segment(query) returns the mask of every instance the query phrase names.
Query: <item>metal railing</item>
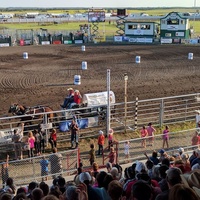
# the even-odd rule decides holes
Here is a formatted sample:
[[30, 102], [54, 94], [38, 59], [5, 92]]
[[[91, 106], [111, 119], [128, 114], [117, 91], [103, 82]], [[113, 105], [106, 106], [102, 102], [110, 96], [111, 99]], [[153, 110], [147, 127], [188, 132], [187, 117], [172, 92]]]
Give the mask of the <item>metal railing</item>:
[[[151, 122], [156, 126], [162, 126], [167, 124], [171, 124], [187, 122], [195, 122], [195, 110], [198, 110], [200, 107], [200, 103], [199, 99], [200, 93], [195, 93], [195, 94], [176, 96], [160, 98], [143, 100], [138, 100], [138, 107], [137, 116], [135, 116], [136, 107], [135, 105], [135, 101], [129, 102], [125, 105], [125, 103], [117, 103], [112, 105], [111, 114], [111, 119], [110, 123], [115, 132], [124, 132], [125, 128], [131, 132]], [[55, 128], [59, 129], [60, 124], [63, 122], [69, 121], [75, 116], [79, 119], [87, 119], [88, 123], [86, 128], [80, 130], [81, 138], [87, 137], [91, 137], [96, 136], [100, 129], [106, 132], [106, 105], [102, 105], [105, 109], [103, 112], [97, 112], [98, 107], [90, 107], [77, 109], [65, 110], [54, 111], [55, 116], [51, 120], [47, 118], [48, 113], [42, 113], [29, 115], [32, 116], [43, 115], [43, 119], [38, 119], [35, 117], [28, 121], [24, 121], [25, 125], [25, 130], [24, 132], [26, 135], [27, 131], [37, 129], [39, 125], [43, 124], [48, 135], [48, 129]], [[25, 117], [28, 115], [23, 116], [1, 117], [0, 122], [1, 131], [12, 130], [18, 126], [20, 122], [21, 118]], [[64, 131], [65, 136], [65, 140], [60, 132], [59, 136], [63, 141], [69, 140], [70, 135], [65, 133], [69, 131]], [[137, 118], [137, 127], [135, 127], [135, 121]], [[126, 112], [126, 120], [125, 118], [125, 114]], [[125, 120], [126, 122], [126, 128], [125, 125]], [[125, 108], [127, 109], [125, 112]]]
[[[74, 149], [72, 150], [59, 152], [57, 153], [40, 156], [33, 157], [20, 160], [10, 161], [8, 164], [8, 176], [12, 178], [13, 178], [14, 181], [16, 185], [28, 184], [32, 181], [34, 181], [41, 182], [43, 178], [51, 179], [52, 178], [59, 175], [66, 176], [73, 174], [77, 169], [79, 159], [79, 149]], [[49, 164], [47, 165], [48, 167], [48, 171], [47, 175], [43, 176], [44, 170], [42, 174], [41, 160], [44, 160], [42, 159], [48, 160]], [[5, 170], [5, 163], [0, 163], [0, 168]], [[2, 185], [5, 180], [0, 180], [0, 185]], [[6, 176], [3, 176], [2, 174], [2, 178]]]
[[[192, 129], [188, 130], [184, 130], [175, 132], [170, 132], [169, 135], [169, 148], [166, 148], [166, 144], [163, 148], [163, 134], [159, 134], [154, 136], [153, 139], [153, 145], [151, 145], [152, 141], [152, 137], [139, 138], [135, 139], [130, 139], [130, 141], [127, 137], [127, 140], [123, 141], [119, 141], [118, 144], [118, 157], [117, 159], [120, 164], [123, 164], [127, 162], [132, 162], [137, 160], [146, 159], [144, 155], [145, 152], [151, 156], [152, 152], [155, 150], [165, 149], [168, 154], [172, 155], [178, 153], [178, 149], [181, 147], [185, 149], [186, 152], [198, 147], [199, 146], [193, 146], [191, 141], [196, 129]], [[128, 139], [129, 143], [130, 147], [129, 152], [129, 157], [128, 159], [126, 158], [125, 160], [124, 148], [124, 144]], [[142, 145], [142, 141], [146, 140], [145, 141], [146, 143], [146, 147], [145, 149]]]

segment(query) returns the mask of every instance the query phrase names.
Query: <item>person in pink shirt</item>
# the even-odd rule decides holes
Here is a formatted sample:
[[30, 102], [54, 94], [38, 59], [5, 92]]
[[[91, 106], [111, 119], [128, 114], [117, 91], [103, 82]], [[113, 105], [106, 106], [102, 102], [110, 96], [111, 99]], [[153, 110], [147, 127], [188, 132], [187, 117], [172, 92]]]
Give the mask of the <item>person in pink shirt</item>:
[[34, 157], [33, 148], [34, 150], [35, 137], [33, 135], [32, 131], [29, 131], [28, 135], [28, 139], [29, 147], [30, 147], [28, 151], [28, 157]]
[[163, 150], [166, 142], [166, 145], [168, 149], [169, 147], [169, 142], [168, 144], [169, 138], [169, 128], [170, 127], [166, 126], [164, 131], [163, 132]]
[[153, 146], [154, 138], [154, 132], [156, 132], [156, 130], [152, 125], [152, 123], [149, 123], [147, 128], [148, 136], [149, 143], [152, 147]]
[[144, 125], [141, 131], [140, 130], [142, 141], [141, 142], [141, 146], [144, 148], [146, 148], [146, 139], [145, 139], [148, 134], [147, 130], [145, 126]]
[[110, 147], [112, 146], [113, 140], [113, 133], [114, 133], [113, 129], [111, 129], [109, 130], [108, 139], [108, 146], [110, 151]]

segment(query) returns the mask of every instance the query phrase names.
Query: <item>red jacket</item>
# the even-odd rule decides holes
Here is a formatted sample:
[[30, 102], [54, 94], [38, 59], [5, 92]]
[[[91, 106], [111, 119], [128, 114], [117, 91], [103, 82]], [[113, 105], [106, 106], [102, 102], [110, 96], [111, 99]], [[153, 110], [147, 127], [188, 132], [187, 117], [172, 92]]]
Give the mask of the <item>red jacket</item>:
[[103, 135], [99, 135], [98, 140], [98, 145], [104, 145], [105, 141], [105, 136]]
[[81, 102], [81, 96], [78, 94], [74, 94], [74, 101], [76, 104], [80, 104]]

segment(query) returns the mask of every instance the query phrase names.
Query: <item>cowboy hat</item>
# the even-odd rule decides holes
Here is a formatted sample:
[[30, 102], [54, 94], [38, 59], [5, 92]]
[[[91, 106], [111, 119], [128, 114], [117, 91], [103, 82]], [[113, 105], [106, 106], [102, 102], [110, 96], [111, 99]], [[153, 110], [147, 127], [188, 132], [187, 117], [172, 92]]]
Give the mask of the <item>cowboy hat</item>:
[[200, 196], [200, 189], [196, 187], [192, 187], [197, 195], [198, 195], [199, 198]]
[[73, 88], [69, 88], [67, 89], [68, 91], [73, 90]]
[[181, 176], [182, 182], [186, 185], [190, 187], [195, 187], [200, 188], [200, 170], [198, 169], [196, 170], [191, 171], [191, 173], [182, 174]]

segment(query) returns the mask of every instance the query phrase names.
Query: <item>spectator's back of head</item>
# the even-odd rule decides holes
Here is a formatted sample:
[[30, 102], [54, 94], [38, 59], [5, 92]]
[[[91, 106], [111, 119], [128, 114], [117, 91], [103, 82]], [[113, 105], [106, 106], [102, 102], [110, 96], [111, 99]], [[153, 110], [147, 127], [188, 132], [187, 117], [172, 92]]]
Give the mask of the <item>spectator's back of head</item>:
[[114, 166], [111, 170], [111, 172], [110, 172], [113, 178], [113, 179], [118, 180], [119, 180], [120, 176], [119, 177], [118, 169], [115, 167]]
[[166, 165], [166, 166], [170, 167], [170, 160], [168, 158], [164, 158], [161, 162], [162, 165]]
[[89, 185], [90, 181], [91, 183], [92, 178], [90, 174], [88, 173], [90, 172], [83, 172], [79, 175], [79, 179], [81, 183], [86, 183], [84, 184]]
[[103, 184], [105, 189], [107, 190], [108, 188], [109, 183], [114, 180], [111, 174], [107, 174], [104, 179]]
[[96, 178], [98, 185], [99, 188], [104, 187], [104, 179], [107, 174], [105, 171], [100, 171]]
[[149, 170], [153, 168], [154, 164], [151, 160], [147, 160], [145, 164], [146, 164], [147, 169], [149, 169]]
[[26, 194], [27, 192], [25, 187], [21, 187], [17, 189], [17, 194], [21, 194], [22, 193]]
[[38, 187], [38, 183], [33, 181], [34, 182], [29, 183], [28, 188], [29, 191], [31, 191], [36, 188]]
[[31, 194], [32, 198], [32, 200], [39, 200], [43, 198], [44, 196], [43, 192], [40, 188], [36, 188], [34, 189], [33, 190]]
[[169, 168], [166, 172], [167, 176], [166, 174], [166, 179], [169, 185], [172, 186], [176, 185], [177, 184], [182, 183], [182, 181], [181, 176], [182, 172], [179, 168], [173, 167], [175, 168]]
[[59, 187], [64, 187], [66, 183], [65, 178], [64, 178], [60, 176], [58, 178], [58, 182], [57, 182]]
[[4, 193], [2, 194], [0, 199], [3, 200], [12, 200], [12, 195], [8, 193]]
[[114, 180], [110, 182], [108, 186], [108, 193], [112, 200], [119, 200], [122, 196], [123, 192], [123, 188], [120, 182], [116, 180]]
[[65, 199], [66, 200], [78, 200], [78, 198], [77, 187], [75, 186], [68, 186], [64, 194], [63, 195]]
[[29, 200], [29, 198], [25, 195], [27, 194], [21, 193], [17, 194], [14, 198], [14, 200]]
[[187, 186], [183, 184], [177, 184], [173, 186], [170, 190], [169, 195], [169, 199], [172, 200], [199, 200], [198, 196], [197, 195], [194, 191], [194, 190]]
[[58, 200], [60, 199], [53, 195], [49, 195], [45, 196], [42, 200]]
[[62, 195], [62, 192], [60, 191], [58, 186], [54, 186], [56, 187], [52, 187], [50, 190], [50, 193], [49, 194], [56, 196], [57, 198], [61, 197], [59, 196]]
[[53, 153], [57, 153], [57, 148], [55, 146], [52, 150]]
[[40, 183], [39, 187], [43, 192], [44, 196], [47, 196], [49, 194], [49, 190], [50, 190], [48, 185], [45, 183], [41, 184]]
[[152, 190], [150, 185], [145, 182], [140, 180], [141, 181], [137, 181], [132, 187], [132, 195], [131, 193], [132, 199], [143, 200], [150, 200], [152, 196]]
[[147, 172], [147, 169], [144, 163], [139, 161], [136, 163], [136, 168], [135, 169], [136, 173], [143, 173]]
[[161, 165], [159, 168], [159, 174], [162, 179], [165, 179], [166, 177], [166, 172], [169, 168], [169, 167], [165, 165]]

